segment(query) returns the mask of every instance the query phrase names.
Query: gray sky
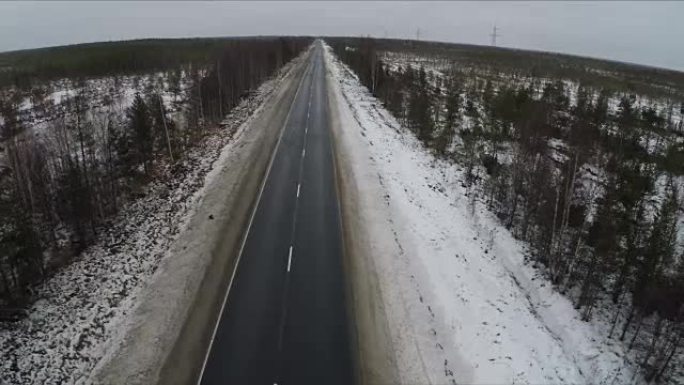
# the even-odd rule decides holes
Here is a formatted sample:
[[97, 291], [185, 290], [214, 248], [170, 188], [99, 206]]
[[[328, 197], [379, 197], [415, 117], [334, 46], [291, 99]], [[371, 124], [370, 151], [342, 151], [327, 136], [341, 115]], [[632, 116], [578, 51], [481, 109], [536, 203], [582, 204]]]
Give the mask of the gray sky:
[[494, 24], [500, 27], [499, 45], [504, 46], [569, 53], [620, 60], [684, 70], [684, 2], [487, 2], [483, 3], [461, 2], [213, 2], [84, 2], [0, 2], [0, 51], [84, 42], [151, 37], [167, 37], [293, 34], [407, 37], [415, 38], [418, 27], [422, 39], [481, 44], [489, 44], [491, 31]]

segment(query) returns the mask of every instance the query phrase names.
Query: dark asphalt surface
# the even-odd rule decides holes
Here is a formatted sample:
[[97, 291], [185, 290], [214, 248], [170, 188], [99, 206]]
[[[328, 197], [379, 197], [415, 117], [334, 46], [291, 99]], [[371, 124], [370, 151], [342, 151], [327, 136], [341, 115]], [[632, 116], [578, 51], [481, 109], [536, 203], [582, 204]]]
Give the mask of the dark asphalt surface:
[[202, 376], [200, 384], [351, 384], [352, 378], [343, 282], [341, 229], [334, 173], [323, 48], [317, 43], [299, 87], [261, 195]]

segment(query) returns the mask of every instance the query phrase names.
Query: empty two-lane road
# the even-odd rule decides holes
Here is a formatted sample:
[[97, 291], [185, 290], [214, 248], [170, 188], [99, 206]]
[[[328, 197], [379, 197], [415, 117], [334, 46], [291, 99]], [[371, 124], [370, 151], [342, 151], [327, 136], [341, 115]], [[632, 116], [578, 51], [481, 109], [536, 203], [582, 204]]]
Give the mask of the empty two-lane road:
[[201, 384], [350, 384], [352, 380], [342, 265], [342, 240], [331, 143], [327, 93], [322, 44], [316, 43], [294, 99], [263, 186], [227, 296], [200, 378]]

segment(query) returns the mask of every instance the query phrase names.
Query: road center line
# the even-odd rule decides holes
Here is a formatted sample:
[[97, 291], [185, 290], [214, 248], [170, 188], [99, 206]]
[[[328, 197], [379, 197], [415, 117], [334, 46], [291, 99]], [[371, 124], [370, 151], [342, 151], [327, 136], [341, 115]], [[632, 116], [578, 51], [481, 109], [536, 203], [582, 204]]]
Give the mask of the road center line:
[[[295, 239], [299, 201], [299, 199], [296, 199], [292, 218], [291, 237], [291, 244], [289, 249], [287, 267], [283, 292], [283, 297], [281, 303], [281, 319], [278, 334], [278, 361], [280, 361], [283, 351], [283, 339], [288, 307], [288, 297], [291, 266], [292, 262], [293, 246]], [[303, 138], [303, 145], [302, 156], [299, 163], [298, 180], [301, 181], [304, 167], [304, 159], [307, 143], [307, 135], [310, 117], [311, 104], [315, 79], [313, 74], [317, 65], [314, 61], [311, 72], [307, 75], [311, 77], [311, 83], [309, 89], [309, 97], [307, 111], [307, 117], [305, 125], [305, 134]], [[279, 370], [276, 374], [276, 380], [273, 384], [278, 384]], [[298, 185], [297, 197], [299, 195], [301, 182]], [[283, 363], [281, 363], [275, 366], [278, 367]]]
[[[305, 79], [311, 74], [312, 68], [311, 60], [308, 61], [299, 81], [294, 95], [276, 142], [275, 146], [271, 153], [269, 162], [255, 201], [247, 226], [246, 232], [243, 236], [235, 265], [231, 274], [227, 289], [224, 296], [218, 316], [215, 321], [214, 326], [209, 344], [205, 353], [201, 369], [196, 384], [200, 385], [202, 381], [220, 324], [225, 311], [228, 300], [246, 243], [257, 211], [261, 202], [261, 198], [271, 171], [276, 155], [278, 151], [293, 109]], [[311, 99], [311, 94], [309, 97], [309, 104]]]

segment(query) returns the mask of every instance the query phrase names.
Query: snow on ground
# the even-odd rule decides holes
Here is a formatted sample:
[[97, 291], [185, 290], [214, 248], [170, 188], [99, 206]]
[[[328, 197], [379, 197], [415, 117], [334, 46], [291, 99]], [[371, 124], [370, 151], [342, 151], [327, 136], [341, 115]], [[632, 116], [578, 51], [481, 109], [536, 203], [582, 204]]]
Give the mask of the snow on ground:
[[[367, 224], [369, 234], [383, 234], [390, 230], [396, 244], [396, 253], [379, 253], [373, 257], [384, 285], [385, 303], [391, 318], [390, 325], [400, 378], [403, 383], [465, 383], [566, 384], [571, 383], [622, 384], [634, 381], [633, 370], [623, 359], [625, 354], [620, 345], [611, 343], [602, 331], [603, 325], [583, 322], [569, 300], [555, 291], [547, 281], [525, 262], [525, 249], [477, 200], [469, 199], [462, 184], [463, 173], [457, 165], [437, 160], [373, 98], [346, 66], [333, 57], [332, 51], [328, 48], [327, 57], [333, 93], [337, 93], [342, 129], [337, 145], [353, 161], [354, 175], [364, 177], [356, 182], [367, 192], [377, 185], [384, 196], [385, 212]], [[369, 196], [365, 201], [370, 213], [377, 209], [377, 200]]]
[[29, 317], [19, 322], [0, 324], [0, 384], [78, 384], [89, 383], [89, 375], [99, 360], [117, 344], [127, 319], [161, 261], [167, 256], [169, 247], [185, 227], [203, 193], [203, 188], [214, 175], [211, 171], [222, 152], [230, 151], [234, 135], [241, 135], [238, 131], [273, 91], [292, 66], [292, 62], [283, 68], [276, 77], [265, 82], [250, 98], [234, 109], [223, 123], [223, 128], [214, 130], [186, 156], [181, 165], [175, 165], [164, 180], [152, 183], [144, 197], [131, 203], [117, 216], [112, 227], [99, 237], [99, 241], [80, 255], [74, 262], [53, 276], [37, 289], [36, 301], [29, 310]]

